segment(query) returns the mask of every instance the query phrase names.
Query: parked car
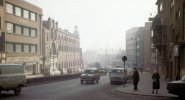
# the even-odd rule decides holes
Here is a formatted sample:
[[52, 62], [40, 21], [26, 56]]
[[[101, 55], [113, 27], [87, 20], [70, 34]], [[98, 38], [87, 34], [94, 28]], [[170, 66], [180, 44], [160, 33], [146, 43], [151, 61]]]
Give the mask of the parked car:
[[179, 95], [177, 96], [185, 98], [185, 75], [181, 80], [177, 81], [175, 81], [167, 83], [167, 91], [172, 94]]
[[89, 69], [85, 69], [83, 74], [81, 74], [81, 83], [82, 85], [84, 81], [87, 83], [91, 82], [92, 83], [96, 82], [97, 83], [98, 83], [100, 79], [100, 75], [99, 70], [98, 68], [87, 68]]
[[115, 82], [120, 82], [118, 83], [122, 82], [120, 83], [126, 83], [127, 79], [126, 71], [124, 71], [124, 68], [112, 68], [110, 71], [109, 75], [110, 79], [110, 83], [113, 84]]
[[104, 76], [107, 75], [107, 69], [105, 68], [99, 68], [100, 75]]
[[0, 64], [0, 94], [1, 92], [2, 91], [6, 91], [13, 90], [15, 95], [20, 95], [21, 91], [21, 87], [25, 86], [26, 84], [26, 75], [24, 74], [24, 70], [23, 65], [19, 64]]

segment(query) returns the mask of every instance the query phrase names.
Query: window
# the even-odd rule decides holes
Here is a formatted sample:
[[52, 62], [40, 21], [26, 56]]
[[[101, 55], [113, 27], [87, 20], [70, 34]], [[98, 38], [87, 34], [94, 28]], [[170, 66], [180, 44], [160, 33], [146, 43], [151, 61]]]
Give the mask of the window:
[[31, 53], [35, 53], [36, 51], [36, 45], [31, 45]]
[[163, 8], [163, 6], [162, 1], [159, 6], [159, 11], [161, 12]]
[[32, 32], [30, 32], [32, 37], [36, 37], [36, 30], [34, 29], [29, 30]]
[[176, 20], [180, 19], [181, 15], [181, 11], [179, 9], [176, 13]]
[[15, 33], [18, 34], [22, 34], [22, 27], [18, 25], [16, 25], [15, 28]]
[[170, 5], [172, 9], [174, 5], [174, 0], [171, 0], [171, 4]]
[[29, 28], [27, 27], [23, 27], [23, 34], [27, 36], [29, 36]]
[[17, 16], [21, 16], [22, 14], [21, 8], [17, 7], [15, 7], [15, 15]]
[[24, 52], [28, 53], [29, 51], [29, 45], [25, 44], [24, 45]]
[[13, 5], [12, 4], [8, 4], [7, 2], [6, 7], [6, 12], [12, 14], [13, 14]]
[[20, 44], [16, 44], [16, 49], [15, 47], [16, 51], [17, 52], [22, 52], [22, 45]]
[[14, 47], [13, 43], [7, 43], [6, 48], [8, 52], [14, 52]]
[[23, 17], [27, 19], [29, 19], [29, 11], [25, 10], [23, 10]]
[[0, 18], [0, 30], [1, 28], [1, 16]]
[[36, 21], [36, 14], [32, 12], [30, 12], [30, 18], [31, 20]]
[[6, 29], [7, 27], [7, 32], [12, 33], [13, 33], [13, 24], [11, 23], [7, 23], [6, 26], [7, 24]]

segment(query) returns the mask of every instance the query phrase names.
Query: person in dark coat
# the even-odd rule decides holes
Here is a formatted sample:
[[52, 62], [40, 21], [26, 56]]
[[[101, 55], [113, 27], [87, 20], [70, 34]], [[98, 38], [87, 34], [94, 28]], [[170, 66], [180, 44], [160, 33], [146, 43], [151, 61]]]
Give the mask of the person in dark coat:
[[[152, 76], [152, 80], [153, 80], [153, 91], [152, 91], [153, 94], [155, 92], [157, 94], [158, 93], [158, 89], [160, 89], [160, 76], [159, 73], [155, 70]], [[155, 91], [156, 91], [156, 92]]]
[[139, 80], [139, 74], [136, 67], [135, 69], [134, 67], [134, 72], [132, 78], [133, 79], [134, 91], [138, 90], [138, 87], [137, 87]]

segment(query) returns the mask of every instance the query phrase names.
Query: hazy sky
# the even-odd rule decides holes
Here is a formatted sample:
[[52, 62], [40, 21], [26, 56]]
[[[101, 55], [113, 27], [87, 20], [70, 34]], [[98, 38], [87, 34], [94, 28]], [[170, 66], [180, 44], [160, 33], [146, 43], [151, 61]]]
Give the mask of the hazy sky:
[[59, 22], [59, 26], [64, 29], [67, 29], [71, 32], [75, 31], [74, 30], [74, 26], [77, 25], [80, 34], [81, 44], [83, 51], [87, 50], [96, 49], [108, 49], [106, 48], [112, 49], [125, 48], [125, 32], [129, 29], [136, 26], [144, 26], [144, 22], [146, 22], [151, 12], [154, 13], [156, 12], [156, 6], [155, 4], [156, 0], [26, 0], [38, 6], [43, 9], [43, 18], [46, 19], [50, 17]]

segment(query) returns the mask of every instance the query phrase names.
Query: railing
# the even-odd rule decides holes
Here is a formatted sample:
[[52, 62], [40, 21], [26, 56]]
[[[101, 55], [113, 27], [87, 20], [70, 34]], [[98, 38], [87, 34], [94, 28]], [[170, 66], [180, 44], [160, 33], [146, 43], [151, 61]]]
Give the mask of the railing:
[[56, 76], [52, 76], [42, 77], [34, 78], [26, 79], [27, 83], [27, 86], [39, 84], [47, 83], [57, 81], [61, 81], [73, 79], [77, 78], [81, 78], [80, 77], [81, 74], [73, 74], [71, 75]]

